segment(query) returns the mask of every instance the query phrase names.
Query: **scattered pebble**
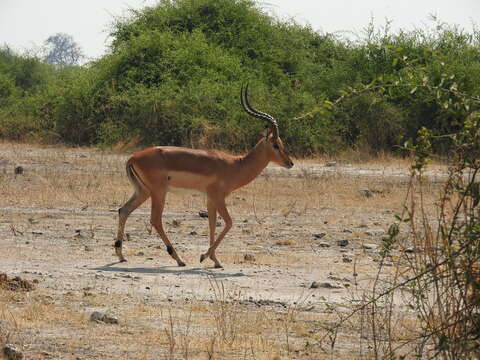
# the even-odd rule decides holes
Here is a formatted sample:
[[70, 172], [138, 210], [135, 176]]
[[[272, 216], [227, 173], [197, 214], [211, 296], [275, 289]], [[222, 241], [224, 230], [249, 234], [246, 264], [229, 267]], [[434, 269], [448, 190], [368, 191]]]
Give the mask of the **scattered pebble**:
[[314, 238], [319, 239], [320, 239], [326, 236], [326, 233], [315, 233], [313, 234]]
[[244, 259], [245, 261], [254, 262], [255, 260], [255, 259], [254, 255], [249, 253], [245, 253], [244, 255]]
[[405, 253], [414, 253], [418, 251], [419, 250], [414, 247], [408, 247], [405, 249]]
[[204, 211], [199, 211], [198, 215], [202, 218], [208, 218], [208, 212]]
[[376, 250], [378, 249], [378, 245], [374, 244], [363, 244], [363, 246], [362, 247], [367, 250]]
[[73, 237], [76, 239], [81, 239], [85, 237], [79, 230]]
[[341, 285], [330, 282], [319, 282], [313, 281], [310, 286], [311, 289], [321, 288], [338, 289], [343, 287]]
[[191, 230], [190, 235], [195, 236], [193, 235], [197, 235], [197, 232], [196, 231], [192, 231]]
[[349, 245], [349, 240], [345, 239], [341, 240], [337, 240], [337, 242], [336, 242], [338, 246], [343, 247], [347, 247], [345, 246]]
[[343, 253], [342, 261], [345, 263], [351, 263], [353, 261], [348, 255], [344, 254]]
[[3, 355], [4, 353], [6, 359], [9, 360], [20, 360], [24, 358], [24, 354], [13, 345], [11, 344], [6, 344], [3, 349]]
[[362, 196], [369, 198], [373, 196], [373, 192], [369, 189], [365, 188], [366, 189], [360, 189], [359, 191]]
[[365, 231], [365, 234], [371, 236], [381, 236], [385, 234], [385, 231], [382, 229], [373, 229]]
[[173, 219], [172, 221], [172, 225], [175, 227], [177, 227], [181, 225], [181, 221], [176, 219]]
[[24, 168], [21, 166], [16, 166], [14, 169], [14, 174], [16, 175], [20, 175], [24, 173]]
[[321, 242], [317, 245], [320, 247], [327, 248], [331, 246], [329, 243], [325, 242]]
[[334, 167], [338, 164], [337, 163], [332, 161], [333, 162], [329, 162], [325, 163], [325, 166], [328, 167]]
[[118, 318], [116, 318], [116, 317], [106, 313], [98, 311], [94, 311], [91, 315], [90, 318], [91, 321], [100, 322], [111, 324], [118, 324]]

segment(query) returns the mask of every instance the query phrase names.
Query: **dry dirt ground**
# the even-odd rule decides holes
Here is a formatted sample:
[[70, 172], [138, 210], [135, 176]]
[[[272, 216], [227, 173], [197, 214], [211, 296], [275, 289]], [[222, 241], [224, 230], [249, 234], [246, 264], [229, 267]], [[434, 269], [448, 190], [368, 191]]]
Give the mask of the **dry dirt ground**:
[[[60, 148], [4, 143], [0, 145], [0, 270], [10, 278], [18, 276], [34, 285], [34, 290], [0, 287], [0, 344], [12, 343], [29, 359], [329, 359], [369, 358], [368, 345], [361, 338], [361, 323], [350, 322], [338, 333], [333, 350], [326, 330], [340, 314], [352, 308], [354, 298], [367, 289], [378, 268], [378, 247], [395, 214], [401, 212], [408, 180], [408, 161], [383, 160], [360, 165], [328, 164], [323, 160], [298, 161], [292, 170], [270, 166], [255, 181], [228, 198], [228, 207], [235, 225], [220, 246], [217, 255], [225, 268], [215, 270], [209, 262], [199, 264], [199, 257], [208, 247], [208, 220], [198, 215], [206, 208], [203, 194], [178, 192], [169, 194], [164, 215], [165, 228], [178, 253], [187, 264], [185, 268], [178, 267], [149, 223], [149, 201], [131, 215], [125, 229], [129, 239], [123, 244], [128, 263], [117, 263], [113, 246], [117, 223], [117, 209], [130, 197], [131, 189], [123, 170], [128, 153], [79, 148]], [[431, 196], [435, 196], [445, 169], [438, 165], [429, 173]], [[91, 321], [90, 316], [96, 310], [113, 316], [112, 322]]]

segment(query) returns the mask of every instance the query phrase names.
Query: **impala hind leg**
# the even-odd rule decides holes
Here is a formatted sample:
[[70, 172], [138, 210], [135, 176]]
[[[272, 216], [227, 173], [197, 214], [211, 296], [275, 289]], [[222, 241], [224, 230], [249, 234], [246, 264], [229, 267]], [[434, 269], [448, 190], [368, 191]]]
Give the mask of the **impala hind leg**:
[[[209, 218], [210, 236], [210, 246], [206, 253], [201, 255], [200, 262], [203, 262], [208, 256], [215, 264], [215, 268], [223, 268], [219, 262], [216, 257], [215, 252], [220, 243], [225, 236], [232, 227], [232, 220], [229, 214], [225, 204], [224, 199], [218, 201], [214, 204], [210, 199], [207, 206]], [[223, 230], [218, 236], [216, 240], [214, 240], [215, 236], [216, 218], [216, 212], [218, 212], [225, 222], [225, 226]]]
[[160, 194], [152, 195], [151, 223], [155, 228], [166, 246], [168, 252], [171, 257], [177, 261], [178, 266], [185, 266], [185, 264], [179, 257], [168, 238], [163, 228], [162, 220], [162, 216], [165, 202], [166, 191]]
[[115, 246], [115, 250], [120, 262], [125, 262], [126, 260], [122, 253], [122, 246], [124, 234], [124, 230], [127, 219], [130, 214], [148, 199], [149, 193], [145, 190], [141, 188], [137, 188], [135, 192], [131, 197], [119, 210], [119, 220], [118, 227], [117, 238], [114, 245]]

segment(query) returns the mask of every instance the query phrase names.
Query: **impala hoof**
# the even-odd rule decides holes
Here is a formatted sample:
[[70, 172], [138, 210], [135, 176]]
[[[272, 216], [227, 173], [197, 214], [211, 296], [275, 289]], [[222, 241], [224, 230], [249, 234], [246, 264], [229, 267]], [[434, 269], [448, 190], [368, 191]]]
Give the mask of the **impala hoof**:
[[216, 264], [215, 263], [214, 268], [220, 269], [223, 269], [223, 266], [220, 264]]
[[200, 263], [202, 263], [205, 259], [207, 256], [204, 254], [203, 253], [200, 257]]
[[124, 258], [122, 259], [119, 260], [120, 263], [127, 262], [127, 259]]
[[185, 267], [186, 265], [184, 262], [180, 261], [179, 263], [178, 261], [178, 266], [181, 267]]

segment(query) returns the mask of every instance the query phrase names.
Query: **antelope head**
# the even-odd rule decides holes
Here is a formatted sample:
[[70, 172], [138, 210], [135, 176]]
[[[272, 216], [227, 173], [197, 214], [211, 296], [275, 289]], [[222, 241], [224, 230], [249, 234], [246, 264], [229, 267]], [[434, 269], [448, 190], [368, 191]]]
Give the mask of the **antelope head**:
[[278, 125], [275, 119], [270, 115], [252, 108], [248, 100], [248, 83], [244, 88], [242, 84], [241, 95], [241, 102], [244, 109], [249, 115], [264, 120], [267, 125], [267, 130], [264, 137], [260, 142], [266, 149], [267, 155], [270, 161], [274, 162], [283, 167], [290, 168], [294, 165], [290, 158], [286, 149], [279, 135]]

